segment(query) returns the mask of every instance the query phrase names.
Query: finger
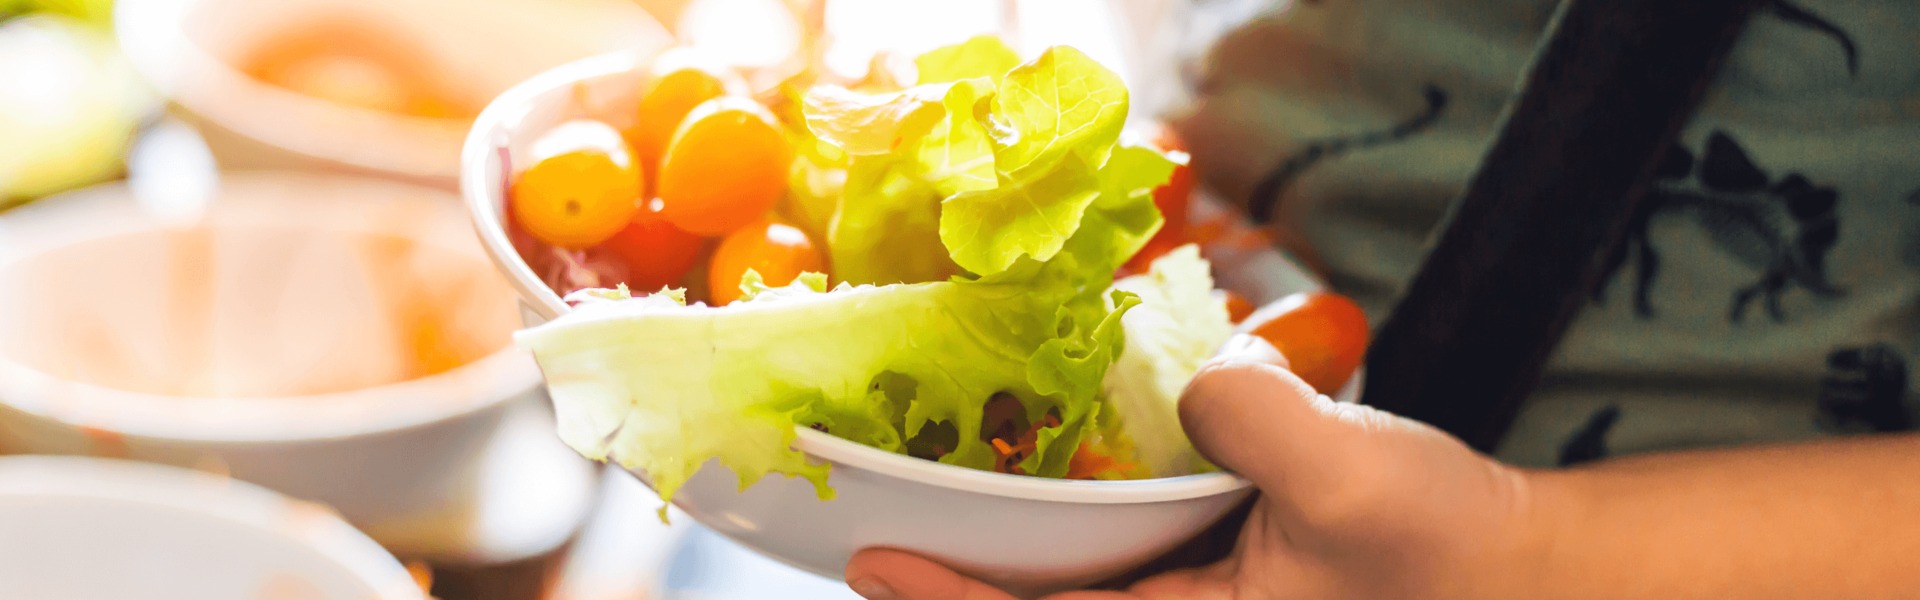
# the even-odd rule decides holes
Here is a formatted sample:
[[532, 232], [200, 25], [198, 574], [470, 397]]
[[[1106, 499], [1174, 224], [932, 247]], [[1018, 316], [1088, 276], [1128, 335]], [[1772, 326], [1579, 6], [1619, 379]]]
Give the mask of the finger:
[[945, 567], [919, 556], [897, 550], [876, 548], [863, 550], [855, 554], [846, 566], [845, 579], [852, 590], [868, 600], [1015, 600], [1013, 596], [980, 582], [960, 575]]
[[1365, 406], [1334, 403], [1292, 373], [1273, 364], [1278, 351], [1258, 337], [1247, 336], [1202, 367], [1189, 384], [1178, 405], [1182, 425], [1198, 451], [1214, 464], [1248, 478], [1266, 492], [1292, 498], [1313, 497], [1339, 489], [1354, 473], [1344, 465], [1361, 464], [1381, 431], [1407, 427], [1398, 417]]
[[1216, 358], [1234, 357], [1254, 362], [1266, 362], [1290, 370], [1290, 361], [1275, 347], [1258, 336], [1242, 333], [1233, 335], [1220, 349], [1216, 354]]

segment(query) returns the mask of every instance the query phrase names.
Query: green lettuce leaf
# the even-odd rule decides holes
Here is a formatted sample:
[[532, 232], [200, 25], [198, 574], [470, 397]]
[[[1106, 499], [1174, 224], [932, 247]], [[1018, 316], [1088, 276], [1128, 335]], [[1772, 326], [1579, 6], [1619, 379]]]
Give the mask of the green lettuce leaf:
[[1099, 194], [1099, 182], [1094, 167], [1076, 155], [1070, 155], [1043, 176], [1023, 181], [1003, 181], [994, 189], [957, 194], [943, 201], [940, 213], [939, 236], [955, 263], [973, 273], [988, 274], [1003, 272], [1022, 256], [1046, 261], [1056, 254], [1077, 229], [1086, 209]]
[[1114, 149], [1107, 163], [1099, 172], [1099, 195], [1085, 212], [1077, 233], [1067, 241], [1066, 250], [1076, 255], [1081, 263], [1098, 266], [1109, 272], [1115, 270], [1140, 251], [1163, 225], [1164, 220], [1152, 198], [1152, 191], [1169, 180], [1177, 163], [1174, 159], [1142, 145], [1124, 144]]
[[920, 178], [913, 176], [913, 164], [890, 156], [862, 156], [856, 158], [847, 173], [843, 193], [826, 237], [831, 263], [838, 279], [856, 284], [915, 283], [944, 280], [958, 273], [959, 269], [950, 258], [938, 237], [940, 196]]
[[1180, 424], [1176, 406], [1181, 393], [1196, 372], [1231, 335], [1233, 327], [1223, 299], [1214, 296], [1209, 263], [1200, 257], [1197, 246], [1186, 244], [1153, 261], [1148, 273], [1124, 278], [1114, 284], [1113, 290], [1137, 295], [1140, 304], [1124, 314], [1125, 347], [1114, 367], [1106, 371], [1102, 383], [1110, 416], [1115, 416], [1135, 446], [1136, 460], [1154, 477], [1168, 477], [1212, 469], [1194, 450]]
[[980, 77], [989, 77], [993, 85], [998, 86], [1006, 73], [1021, 63], [1018, 55], [995, 36], [981, 34], [962, 43], [939, 48], [917, 57], [914, 62], [918, 71], [917, 84], [942, 83]]
[[667, 501], [703, 463], [714, 458], [734, 472], [743, 488], [770, 473], [809, 478], [825, 500], [833, 496], [826, 484], [828, 465], [810, 463], [790, 446], [798, 426], [819, 425], [838, 435], [897, 453], [930, 422], [950, 423], [958, 432], [958, 443], [940, 462], [977, 469], [992, 468], [993, 450], [978, 438], [984, 403], [996, 393], [1011, 393], [1037, 414], [1058, 413], [1063, 423], [1042, 432], [1049, 444], [1031, 460], [1034, 474], [1062, 473], [1098, 410], [1100, 383], [1123, 343], [1120, 320], [1137, 299], [1119, 294], [1113, 310], [1075, 299], [1098, 298], [1102, 290], [1076, 289], [1072, 256], [1044, 264], [1027, 261], [1011, 270], [1021, 276], [907, 285], [826, 287], [823, 275], [804, 276], [784, 288], [767, 288], [751, 273], [743, 280], [744, 301], [723, 307], [686, 306], [663, 295], [633, 298], [611, 290], [573, 296], [581, 302], [571, 313], [516, 335], [518, 343], [533, 353], [547, 379], [564, 441], [583, 455], [643, 470]]
[[1117, 75], [1069, 47], [1054, 47], [1034, 61], [1010, 70], [994, 98], [987, 123], [997, 130], [994, 152], [997, 187], [952, 196], [942, 205], [941, 238], [958, 265], [971, 272], [985, 274], [1003, 271], [1020, 255], [1048, 261], [1078, 229], [1084, 212], [1099, 194], [1100, 185], [1095, 173], [1104, 166], [1123, 126], [1128, 107], [1127, 91]]
[[980, 116], [990, 105], [995, 91], [986, 78], [955, 81], [943, 96], [942, 107], [946, 110], [941, 118], [922, 139], [916, 154], [918, 175], [930, 182], [933, 188], [943, 197], [963, 192], [991, 189], [998, 185], [992, 136]]

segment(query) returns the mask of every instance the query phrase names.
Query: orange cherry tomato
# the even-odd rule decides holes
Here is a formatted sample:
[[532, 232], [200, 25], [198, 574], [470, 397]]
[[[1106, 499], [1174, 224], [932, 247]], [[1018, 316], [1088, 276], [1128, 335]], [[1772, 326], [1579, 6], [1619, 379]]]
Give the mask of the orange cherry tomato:
[[1241, 323], [1255, 311], [1256, 307], [1244, 297], [1229, 290], [1215, 289], [1214, 295], [1224, 300], [1231, 322], [1235, 324]]
[[1363, 360], [1370, 333], [1364, 312], [1348, 298], [1331, 292], [1311, 292], [1290, 295], [1254, 312], [1245, 322], [1254, 324], [1250, 331], [1274, 345], [1288, 360], [1292, 371], [1323, 394], [1333, 394], [1345, 384]]
[[635, 293], [654, 291], [679, 281], [697, 261], [703, 238], [680, 229], [660, 217], [657, 212], [660, 202], [656, 200], [641, 208], [627, 227], [602, 244], [627, 264], [629, 274], [626, 282]]
[[709, 280], [709, 293], [714, 304], [724, 305], [739, 299], [741, 278], [749, 268], [758, 273], [766, 285], [774, 287], [787, 285], [803, 272], [825, 272], [825, 264], [821, 249], [800, 229], [784, 224], [764, 221], [738, 229], [724, 238], [711, 261]]
[[657, 195], [665, 203], [661, 213], [670, 222], [687, 231], [706, 236], [720, 236], [762, 218], [786, 192], [791, 155], [786, 134], [767, 110], [748, 99], [728, 96], [712, 99], [695, 108], [677, 130], [661, 164]]
[[709, 100], [744, 88], [737, 75], [687, 48], [678, 48], [665, 53], [653, 63], [653, 79], [638, 105], [635, 124], [626, 133], [649, 181], [657, 182], [659, 164], [673, 136], [692, 109]]
[[557, 247], [578, 250], [600, 244], [628, 225], [638, 207], [643, 178], [630, 149], [615, 129], [601, 122], [582, 119], [564, 123], [536, 140], [531, 149], [535, 164], [517, 177], [511, 188], [511, 208], [516, 222], [538, 241]]

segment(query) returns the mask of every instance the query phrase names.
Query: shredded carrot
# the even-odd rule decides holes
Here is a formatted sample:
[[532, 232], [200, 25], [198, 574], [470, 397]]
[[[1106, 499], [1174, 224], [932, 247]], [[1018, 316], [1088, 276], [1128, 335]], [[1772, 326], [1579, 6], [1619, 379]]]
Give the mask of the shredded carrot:
[[1122, 474], [1135, 468], [1134, 464], [1120, 462], [1112, 457], [1100, 453], [1092, 448], [1090, 444], [1082, 442], [1070, 460], [1069, 470], [1063, 479], [1093, 479], [1099, 475], [1109, 473]]

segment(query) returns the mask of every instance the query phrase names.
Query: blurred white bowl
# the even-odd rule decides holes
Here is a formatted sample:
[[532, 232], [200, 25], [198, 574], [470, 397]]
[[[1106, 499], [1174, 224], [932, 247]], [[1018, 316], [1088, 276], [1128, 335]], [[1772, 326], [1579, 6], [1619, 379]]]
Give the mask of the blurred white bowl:
[[[1097, 581], [1148, 561], [1203, 529], [1252, 493], [1248, 481], [1226, 473], [1137, 481], [1061, 481], [975, 471], [881, 451], [802, 427], [794, 446], [816, 460], [834, 463], [830, 481], [839, 499], [821, 502], [809, 482], [773, 476], [741, 493], [734, 475], [713, 463], [704, 468], [676, 495], [675, 504], [703, 525], [779, 561], [837, 580], [853, 551], [874, 546], [898, 547], [925, 554], [1002, 587], [1030, 594]], [[593, 98], [590, 104], [608, 107], [613, 125], [622, 128], [645, 83], [646, 52], [622, 52], [579, 61], [542, 74], [504, 93], [481, 114], [463, 152], [462, 190], [484, 247], [521, 296], [523, 317], [528, 325], [542, 324], [569, 309], [514, 250], [501, 225], [506, 179], [523, 160], [531, 141], [547, 129], [577, 114], [577, 97]], [[1254, 301], [1269, 301], [1271, 294], [1293, 290], [1276, 289], [1258, 292]], [[1045, 543], [1023, 543], [1042, 531]]]
[[[487, 266], [457, 205], [446, 192], [389, 182], [333, 176], [255, 173], [227, 175], [198, 227], [169, 229], [142, 211], [124, 184], [108, 184], [44, 200], [0, 216], [0, 452], [103, 455], [221, 471], [293, 496], [327, 503], [370, 533], [388, 526], [420, 531], [422, 513], [457, 520], [466, 515], [442, 513], [469, 494], [479, 460], [511, 404], [541, 401], [537, 366], [509, 342], [516, 323], [511, 289]], [[432, 555], [436, 547], [395, 549]]]
[[8, 598], [214, 600], [267, 598], [290, 600], [425, 600], [425, 596], [398, 561], [361, 533], [322, 508], [222, 477], [181, 469], [121, 461], [67, 457], [0, 457], [0, 545], [0, 577]]
[[326, 166], [344, 166], [451, 188], [458, 173], [460, 143], [471, 124], [471, 118], [428, 118], [362, 108], [314, 97], [260, 81], [243, 71], [255, 52], [304, 29], [341, 21], [377, 28], [364, 34], [403, 51], [402, 59], [419, 63], [422, 78], [443, 89], [447, 97], [476, 108], [509, 86], [555, 65], [617, 49], [662, 47], [672, 42], [666, 30], [631, 0], [119, 0], [115, 15], [116, 33], [133, 66], [151, 83], [197, 117], [224, 165], [248, 169]]

